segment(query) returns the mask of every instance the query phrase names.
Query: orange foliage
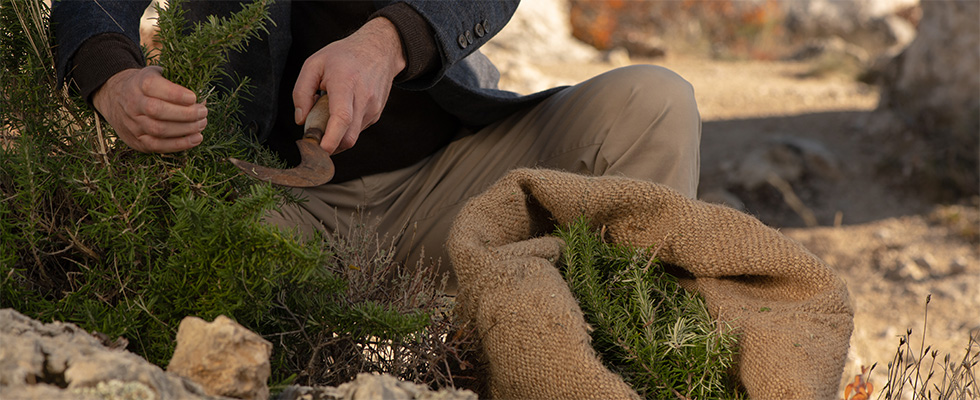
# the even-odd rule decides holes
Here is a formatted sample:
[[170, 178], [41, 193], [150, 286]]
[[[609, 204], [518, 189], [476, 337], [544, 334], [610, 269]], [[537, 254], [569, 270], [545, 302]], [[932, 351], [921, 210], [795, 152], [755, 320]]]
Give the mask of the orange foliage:
[[619, 11], [624, 5], [624, 0], [587, 0], [573, 3], [570, 12], [573, 29], [573, 36], [602, 50], [612, 47], [613, 42], [612, 38], [619, 25]]
[[[862, 365], [861, 370], [861, 374], [855, 376], [853, 383], [846, 385], [843, 400], [868, 400], [873, 391], [873, 385], [869, 382], [865, 381], [865, 374], [870, 371]], [[853, 398], [851, 395], [853, 391]]]
[[[747, 55], [754, 58], [773, 58], [775, 54], [773, 45], [780, 44], [785, 5], [783, 0], [768, 0], [756, 2], [748, 2], [736, 0], [686, 0], [661, 2], [655, 1], [607, 0], [570, 0], [570, 17], [574, 37], [602, 50], [620, 46], [629, 48], [632, 43], [642, 42], [644, 38], [669, 38], [674, 45], [683, 45], [684, 40], [694, 43], [709, 43], [714, 47], [727, 49], [736, 54]], [[686, 36], [692, 32], [687, 26], [696, 26], [697, 37]]]
[[688, 11], [691, 11], [697, 9], [707, 10], [706, 14], [712, 14], [727, 18], [731, 18], [735, 13], [734, 3], [731, 1], [725, 1], [685, 0], [682, 4], [682, 8]]

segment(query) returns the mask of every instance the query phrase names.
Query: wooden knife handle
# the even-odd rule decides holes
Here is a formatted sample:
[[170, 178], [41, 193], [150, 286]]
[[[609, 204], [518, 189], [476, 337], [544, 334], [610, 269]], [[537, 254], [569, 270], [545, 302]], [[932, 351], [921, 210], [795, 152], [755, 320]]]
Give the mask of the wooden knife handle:
[[308, 115], [304, 127], [304, 139], [312, 139], [317, 144], [319, 144], [326, 128], [328, 120], [330, 116], [329, 111], [329, 101], [326, 93], [322, 93]]

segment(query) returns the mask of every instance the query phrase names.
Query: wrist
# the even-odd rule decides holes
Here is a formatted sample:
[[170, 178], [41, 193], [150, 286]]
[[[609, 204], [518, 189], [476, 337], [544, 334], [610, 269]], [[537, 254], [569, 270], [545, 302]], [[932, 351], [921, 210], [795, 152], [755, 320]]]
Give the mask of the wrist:
[[101, 85], [94, 90], [91, 95], [91, 102], [93, 107], [101, 114], [105, 115], [104, 110], [106, 101], [113, 96], [112, 92], [114, 87], [121, 81], [127, 78], [129, 75], [138, 71], [138, 69], [128, 68], [117, 72], [111, 76]]
[[399, 35], [404, 56], [407, 64], [395, 79], [395, 83], [402, 83], [434, 73], [441, 69], [442, 61], [435, 38], [436, 34], [425, 18], [420, 15], [413, 7], [403, 2], [396, 2], [378, 10], [370, 18], [381, 17], [388, 19], [395, 27]]
[[69, 86], [92, 105], [95, 93], [113, 76], [126, 69], [138, 69], [145, 65], [140, 48], [125, 36], [117, 33], [104, 33], [92, 37], [85, 41], [78, 50], [71, 58], [67, 75], [73, 85]]
[[392, 78], [406, 68], [407, 63], [402, 44], [398, 31], [394, 24], [386, 18], [382, 17], [377, 17], [368, 21], [361, 29], [370, 34], [372, 38], [376, 39], [376, 43], [383, 48], [383, 53], [389, 61], [389, 65], [393, 72]]

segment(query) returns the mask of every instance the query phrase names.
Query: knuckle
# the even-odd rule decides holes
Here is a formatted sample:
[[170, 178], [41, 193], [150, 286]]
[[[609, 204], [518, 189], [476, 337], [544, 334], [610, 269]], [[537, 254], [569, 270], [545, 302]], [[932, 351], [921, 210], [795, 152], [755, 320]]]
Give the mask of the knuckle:
[[135, 142], [133, 147], [140, 151], [147, 152], [152, 152], [157, 151], [158, 144], [155, 138], [148, 136], [139, 136]]
[[339, 143], [335, 144], [331, 141], [325, 141], [321, 143], [321, 148], [330, 154], [334, 154], [336, 153], [338, 149]]
[[145, 75], [141, 75], [139, 79], [139, 87], [141, 92], [144, 93], [151, 91], [153, 84], [152, 80], [147, 76]]
[[306, 68], [314, 64], [315, 54], [314, 55], [314, 56], [307, 57], [304, 61], [302, 67], [305, 68]]
[[162, 123], [157, 121], [151, 120], [144, 123], [144, 130], [150, 138], [151, 137], [162, 136], [165, 132], [165, 128]]
[[143, 112], [148, 115], [157, 115], [161, 112], [162, 108], [162, 102], [156, 99], [150, 98], [146, 98], [143, 102]]
[[332, 113], [330, 116], [331, 120], [335, 118], [345, 126], [349, 126], [353, 121], [353, 114], [351, 110], [347, 109], [342, 109], [335, 113]]
[[346, 136], [342, 141], [340, 146], [346, 149], [353, 147], [356, 142], [356, 138], [351, 136]]
[[[356, 126], [352, 126], [350, 130], [353, 131], [355, 127], [360, 129], [358, 131], [364, 130], [372, 125], [376, 122], [376, 118], [372, 114], [369, 114], [362, 116], [359, 122]], [[351, 132], [347, 133], [350, 134]]]
[[379, 120], [383, 112], [383, 106], [381, 107], [375, 108], [370, 110], [366, 113], [366, 117], [365, 119], [372, 122], [373, 123]]
[[141, 134], [141, 127], [139, 123], [134, 120], [126, 119], [123, 123], [124, 128], [123, 132], [119, 132], [120, 135], [133, 137], [134, 138], [138, 138]]
[[122, 104], [117, 106], [122, 112], [124, 116], [131, 118], [135, 117], [135, 116], [139, 115], [139, 110], [138, 110], [140, 106], [135, 102], [128, 102], [124, 101]]

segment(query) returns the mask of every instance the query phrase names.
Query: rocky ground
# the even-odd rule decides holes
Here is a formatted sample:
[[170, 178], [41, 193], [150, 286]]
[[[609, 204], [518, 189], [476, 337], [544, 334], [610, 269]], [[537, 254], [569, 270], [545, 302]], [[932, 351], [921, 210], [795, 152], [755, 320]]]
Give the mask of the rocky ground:
[[[893, 358], [900, 335], [912, 328], [912, 342], [916, 349], [922, 339], [925, 297], [931, 293], [925, 344], [939, 351], [940, 362], [946, 352], [962, 357], [970, 335], [980, 337], [980, 220], [980, 204], [976, 198], [959, 204], [936, 204], [929, 195], [900, 184], [904, 178], [902, 170], [889, 169], [886, 156], [879, 150], [886, 139], [869, 133], [878, 99], [877, 88], [856, 82], [849, 70], [830, 68], [823, 61], [722, 61], [674, 55], [665, 59], [631, 61], [658, 64], [672, 69], [693, 83], [703, 120], [701, 198], [737, 206], [800, 242], [839, 271], [849, 287], [857, 315], [845, 377], [860, 373], [860, 365], [879, 364], [871, 378], [876, 387], [883, 388], [887, 363]], [[567, 63], [533, 64], [535, 76], [545, 76], [553, 83], [574, 83], [616, 66], [608, 62]], [[775, 171], [787, 185], [779, 189], [777, 183], [752, 181], [752, 172], [759, 169]], [[504, 84], [518, 90], [531, 90], [519, 74], [504, 77]]]

